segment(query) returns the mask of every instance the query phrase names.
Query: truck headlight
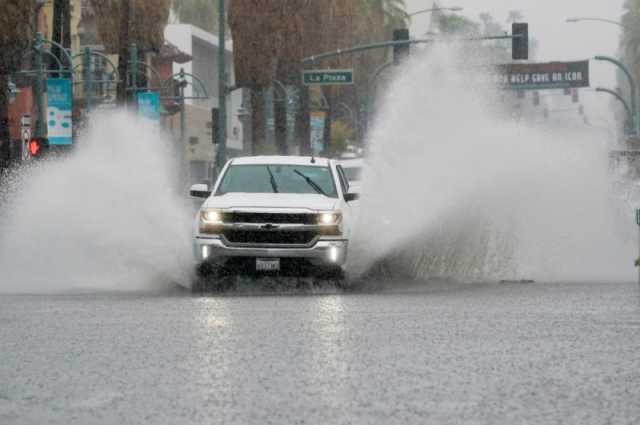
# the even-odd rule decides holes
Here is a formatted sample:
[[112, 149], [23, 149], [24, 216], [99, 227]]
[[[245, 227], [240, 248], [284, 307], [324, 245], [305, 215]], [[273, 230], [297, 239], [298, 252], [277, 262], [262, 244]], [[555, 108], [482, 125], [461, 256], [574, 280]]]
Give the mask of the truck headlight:
[[203, 209], [201, 212], [201, 221], [206, 224], [220, 224], [223, 222], [222, 218], [222, 214], [219, 210], [211, 209]]
[[333, 225], [337, 224], [341, 221], [342, 215], [340, 212], [322, 212], [320, 213], [319, 213], [317, 218], [318, 220], [318, 224], [323, 225]]
[[218, 210], [205, 208], [200, 211], [199, 229], [200, 233], [205, 234], [210, 234], [215, 235], [220, 233], [222, 229], [223, 219], [223, 213]]

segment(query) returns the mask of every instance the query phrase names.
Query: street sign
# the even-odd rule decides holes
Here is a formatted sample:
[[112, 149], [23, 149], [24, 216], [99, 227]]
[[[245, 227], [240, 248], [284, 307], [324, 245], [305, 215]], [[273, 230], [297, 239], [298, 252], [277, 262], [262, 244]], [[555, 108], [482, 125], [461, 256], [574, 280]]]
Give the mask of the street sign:
[[303, 83], [306, 85], [312, 85], [316, 84], [321, 85], [352, 85], [354, 82], [353, 69], [341, 69], [339, 70], [308, 70], [303, 72]]
[[31, 129], [29, 128], [23, 127], [21, 133], [21, 156], [22, 160], [28, 160], [30, 157], [29, 150], [28, 150], [30, 139], [31, 141]]
[[47, 115], [48, 137], [49, 144], [54, 145], [72, 145], [72, 109], [73, 105], [72, 84], [71, 79], [53, 78], [47, 79]]
[[17, 97], [17, 94], [21, 91], [17, 88], [16, 84], [10, 81], [9, 84], [9, 103], [11, 104], [15, 102]]
[[517, 63], [498, 65], [497, 71], [492, 77], [497, 84], [504, 89], [519, 90], [562, 89], [585, 87], [589, 87], [589, 61], [579, 61], [575, 62], [524, 63], [523, 64]]
[[23, 128], [30, 128], [32, 124], [32, 118], [30, 114], [22, 114], [21, 117], [20, 121], [22, 129]]

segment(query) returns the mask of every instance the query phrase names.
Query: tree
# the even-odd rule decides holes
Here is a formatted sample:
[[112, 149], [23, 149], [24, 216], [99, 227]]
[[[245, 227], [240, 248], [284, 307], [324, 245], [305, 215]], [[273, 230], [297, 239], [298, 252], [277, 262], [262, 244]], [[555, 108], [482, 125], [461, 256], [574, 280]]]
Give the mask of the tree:
[[507, 23], [510, 24], [517, 22], [521, 22], [524, 20], [524, 16], [522, 12], [518, 10], [510, 10], [507, 19]]
[[478, 23], [470, 19], [463, 16], [452, 14], [441, 15], [439, 19], [439, 29], [442, 34], [453, 35], [476, 36], [480, 35], [482, 26]]
[[131, 43], [136, 43], [140, 53], [151, 51], [159, 51], [164, 42], [164, 29], [168, 21], [170, 9], [170, 0], [90, 0], [96, 12], [99, 37], [102, 41], [108, 53], [119, 55], [118, 69], [122, 82], [118, 84], [118, 101], [121, 105], [127, 99], [125, 76], [129, 75], [129, 48]]
[[[217, 34], [218, 30], [218, 20], [219, 0], [173, 0], [171, 8], [177, 19], [180, 23], [191, 24], [213, 34]], [[229, 5], [229, 0], [225, 3]]]
[[[71, 48], [71, 13], [70, 0], [54, 0], [53, 5], [53, 20], [52, 37], [53, 41], [61, 45], [67, 49]], [[63, 54], [57, 46], [52, 47], [52, 54], [59, 58], [61, 58]], [[54, 61], [50, 61], [49, 69], [58, 69], [58, 64]]]
[[627, 0], [624, 5], [624, 13], [622, 17], [623, 30], [621, 42], [625, 60], [632, 67], [637, 81], [640, 74], [640, 0]]
[[336, 120], [338, 121], [333, 122], [331, 126], [332, 127], [331, 134], [331, 142], [329, 147], [330, 153], [334, 154], [339, 154], [345, 151], [349, 142], [353, 140], [354, 132], [352, 128], [348, 124], [341, 120]]
[[[404, 0], [322, 0], [233, 0], [230, 5], [228, 19], [234, 42], [234, 59], [236, 84], [252, 89], [252, 109], [254, 144], [259, 144], [263, 137], [264, 122], [262, 115], [263, 98], [262, 91], [271, 84], [274, 78], [288, 85], [297, 87], [300, 97], [296, 129], [301, 152], [309, 152], [309, 103], [319, 92], [314, 95], [301, 83], [302, 61], [304, 57], [361, 43], [388, 39], [392, 28], [406, 25], [407, 19], [406, 13], [400, 13], [404, 6]], [[322, 62], [322, 67], [353, 67], [359, 75], [367, 75], [378, 64], [384, 60], [384, 53], [379, 51], [340, 57]], [[358, 108], [358, 97], [366, 97], [366, 76], [356, 88], [324, 89], [324, 94], [329, 99], [347, 97], [349, 103]], [[276, 117], [284, 117], [283, 113], [276, 113]]]
[[369, 13], [380, 14], [383, 16], [384, 22], [384, 28], [386, 32], [390, 34], [395, 29], [406, 28], [409, 23], [410, 18], [406, 10], [406, 5], [405, 0], [364, 0], [364, 6], [369, 9]]
[[[640, 0], [627, 0], [624, 5], [624, 12], [621, 21], [623, 26], [620, 49], [623, 57], [623, 61], [628, 66], [636, 82], [640, 82]], [[626, 97], [629, 98], [630, 94], [630, 87], [626, 76], [619, 70], [617, 77], [620, 87], [624, 87], [627, 93]], [[619, 120], [624, 123], [624, 118]]]
[[35, 0], [3, 0], [2, 11], [0, 15], [0, 169], [6, 167], [10, 153], [10, 141], [8, 115], [9, 97], [9, 76], [20, 68], [23, 56], [30, 43], [33, 33], [31, 25], [33, 12], [35, 8]]

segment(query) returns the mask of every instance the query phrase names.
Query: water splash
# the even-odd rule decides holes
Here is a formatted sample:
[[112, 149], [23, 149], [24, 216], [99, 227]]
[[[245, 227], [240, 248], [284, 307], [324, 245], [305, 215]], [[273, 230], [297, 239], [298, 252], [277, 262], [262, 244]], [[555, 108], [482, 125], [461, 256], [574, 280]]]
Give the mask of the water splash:
[[502, 93], [489, 86], [478, 84], [478, 68], [449, 48], [430, 50], [429, 55], [407, 66], [390, 86], [371, 138], [371, 150], [365, 179], [360, 226], [355, 239], [355, 256], [350, 266], [354, 275], [363, 273], [382, 260], [393, 272], [421, 279], [442, 278], [466, 281], [512, 279], [561, 280], [634, 280], [635, 230], [630, 209], [611, 190], [608, 162], [608, 145], [604, 135], [588, 128], [567, 124], [552, 128], [533, 125], [505, 114], [501, 102]]
[[191, 266], [190, 227], [192, 219], [186, 197], [179, 194], [177, 188], [177, 160], [172, 144], [152, 126], [122, 112], [95, 113], [88, 129], [79, 139], [76, 151], [68, 157], [35, 163], [18, 171], [12, 177], [0, 217], [0, 292], [53, 292], [71, 290], [136, 290], [159, 289], [170, 283], [188, 284]]

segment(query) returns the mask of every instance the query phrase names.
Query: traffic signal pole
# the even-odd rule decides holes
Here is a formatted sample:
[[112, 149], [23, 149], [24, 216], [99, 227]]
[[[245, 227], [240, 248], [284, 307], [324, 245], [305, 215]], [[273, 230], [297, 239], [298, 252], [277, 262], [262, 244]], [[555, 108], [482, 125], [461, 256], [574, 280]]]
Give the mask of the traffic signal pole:
[[218, 146], [216, 156], [216, 164], [219, 173], [221, 171], [226, 162], [227, 151], [226, 140], [227, 133], [226, 124], [227, 114], [226, 105], [227, 89], [228, 91], [226, 69], [226, 51], [225, 34], [226, 30], [225, 9], [225, 0], [218, 0], [219, 7], [218, 12], [218, 112]]
[[[389, 41], [366, 44], [344, 49], [340, 49], [333, 51], [307, 57], [302, 60], [303, 64], [309, 65], [321, 60], [327, 59], [346, 54], [350, 54], [369, 50], [396, 46], [400, 47], [405, 46], [409, 46], [415, 44], [424, 44], [438, 42], [443, 40], [430, 39], [417, 39], [397, 41]], [[452, 39], [445, 40], [451, 42], [478, 41], [514, 39], [522, 36], [518, 35], [504, 35], [502, 36], [490, 36]]]

